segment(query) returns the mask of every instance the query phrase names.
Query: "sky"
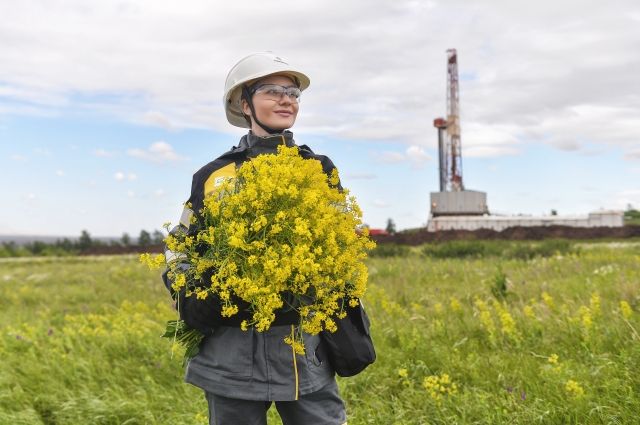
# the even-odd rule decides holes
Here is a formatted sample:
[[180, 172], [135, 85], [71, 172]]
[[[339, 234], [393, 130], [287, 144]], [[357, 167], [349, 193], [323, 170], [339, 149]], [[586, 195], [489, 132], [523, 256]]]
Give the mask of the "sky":
[[0, 234], [77, 236], [84, 229], [97, 236], [137, 235], [141, 229], [160, 229], [165, 222], [177, 222], [195, 171], [236, 144], [245, 131], [226, 122], [221, 100], [227, 71], [241, 58], [255, 51], [274, 51], [311, 77], [311, 86], [303, 94], [294, 131], [296, 141], [330, 157], [340, 170], [342, 184], [356, 196], [370, 227], [384, 228], [390, 217], [400, 230], [426, 225], [429, 213], [429, 193], [438, 190], [437, 135], [432, 119], [446, 115], [446, 49], [457, 48], [460, 79], [460, 111], [464, 185], [468, 189], [485, 191], [491, 213], [544, 215], [555, 209], [561, 215], [586, 214], [592, 210], [640, 207], [640, 3], [635, 0], [605, 2], [593, 0], [525, 1], [305, 0], [271, 2], [252, 0], [237, 2], [138, 0], [88, 2], [84, 0], [0, 0], [0, 160], [3, 194], [0, 206]]

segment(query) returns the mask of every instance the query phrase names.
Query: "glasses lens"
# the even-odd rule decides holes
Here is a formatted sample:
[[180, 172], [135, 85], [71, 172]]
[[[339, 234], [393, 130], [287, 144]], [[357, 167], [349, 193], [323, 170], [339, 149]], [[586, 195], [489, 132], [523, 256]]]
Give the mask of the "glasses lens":
[[301, 92], [299, 88], [295, 87], [286, 87], [278, 85], [272, 84], [266, 84], [256, 88], [255, 93], [260, 95], [269, 100], [278, 101], [286, 94], [292, 102], [296, 102], [299, 100]]

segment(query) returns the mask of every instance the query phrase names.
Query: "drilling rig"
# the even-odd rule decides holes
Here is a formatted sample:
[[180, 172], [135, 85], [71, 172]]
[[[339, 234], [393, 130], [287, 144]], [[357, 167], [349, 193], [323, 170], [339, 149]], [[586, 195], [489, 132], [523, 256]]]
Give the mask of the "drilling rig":
[[447, 88], [446, 92], [447, 104], [447, 118], [435, 118], [434, 125], [438, 130], [439, 171], [440, 191], [431, 193], [431, 217], [446, 216], [463, 216], [488, 214], [488, 211], [485, 192], [465, 190], [463, 181], [462, 172], [461, 134], [460, 119], [458, 65], [456, 49], [447, 49]]

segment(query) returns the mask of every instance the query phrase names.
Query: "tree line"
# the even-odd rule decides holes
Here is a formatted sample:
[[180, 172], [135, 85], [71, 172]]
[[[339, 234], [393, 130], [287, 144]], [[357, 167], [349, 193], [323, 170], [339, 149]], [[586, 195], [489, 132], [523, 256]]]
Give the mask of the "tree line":
[[4, 242], [0, 246], [0, 257], [44, 256], [55, 256], [76, 255], [93, 250], [107, 247], [112, 248], [139, 248], [143, 249], [149, 247], [163, 244], [165, 234], [157, 229], [152, 232], [145, 230], [141, 230], [137, 238], [133, 238], [126, 232], [118, 239], [116, 238], [105, 240], [93, 238], [87, 230], [82, 230], [81, 235], [76, 239], [64, 237], [53, 242], [46, 242], [38, 240], [33, 241], [23, 244], [18, 244], [14, 241]]

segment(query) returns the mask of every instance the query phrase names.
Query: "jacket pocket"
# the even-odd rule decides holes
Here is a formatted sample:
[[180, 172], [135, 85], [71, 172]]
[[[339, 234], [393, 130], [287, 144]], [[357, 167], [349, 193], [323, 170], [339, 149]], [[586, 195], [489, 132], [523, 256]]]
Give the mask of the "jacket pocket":
[[305, 334], [304, 338], [305, 342], [305, 352], [307, 363], [309, 368], [318, 367], [322, 366], [326, 360], [326, 356], [324, 352], [324, 347], [321, 342], [322, 342], [319, 335], [311, 335]]
[[209, 368], [214, 369], [217, 374], [226, 376], [250, 378], [253, 373], [253, 328], [243, 332], [240, 328], [219, 326], [212, 335], [206, 338], [203, 342], [198, 355], [198, 362]]

